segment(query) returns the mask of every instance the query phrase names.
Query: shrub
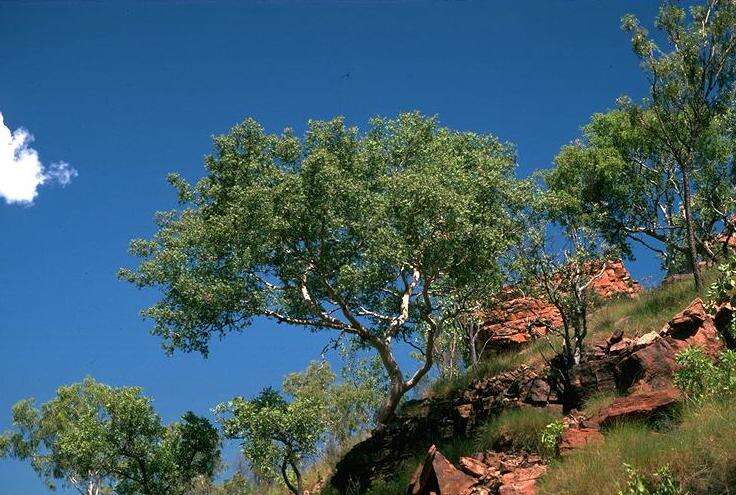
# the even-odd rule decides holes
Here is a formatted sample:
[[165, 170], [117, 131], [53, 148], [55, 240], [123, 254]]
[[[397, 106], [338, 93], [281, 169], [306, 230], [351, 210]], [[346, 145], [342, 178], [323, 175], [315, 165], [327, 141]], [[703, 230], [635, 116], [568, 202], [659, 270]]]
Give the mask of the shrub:
[[540, 434], [540, 443], [545, 451], [550, 455], [553, 455], [557, 453], [557, 449], [565, 427], [563, 420], [557, 420], [548, 424]]
[[650, 478], [645, 477], [639, 474], [637, 470], [628, 464], [624, 464], [628, 477], [627, 485], [625, 489], [618, 492], [618, 495], [686, 495], [680, 488], [679, 484], [672, 474], [668, 465], [661, 468]]
[[478, 431], [476, 439], [476, 445], [479, 450], [522, 450], [543, 453], [548, 451], [542, 441], [542, 434], [548, 426], [558, 420], [558, 416], [545, 409], [537, 408], [506, 409], [500, 415], [481, 426]]
[[690, 347], [679, 353], [676, 359], [681, 368], [675, 373], [674, 384], [681, 389], [690, 402], [699, 403], [705, 400], [727, 400], [736, 396], [736, 352], [729, 350], [723, 351], [715, 362], [701, 349], [697, 347]]

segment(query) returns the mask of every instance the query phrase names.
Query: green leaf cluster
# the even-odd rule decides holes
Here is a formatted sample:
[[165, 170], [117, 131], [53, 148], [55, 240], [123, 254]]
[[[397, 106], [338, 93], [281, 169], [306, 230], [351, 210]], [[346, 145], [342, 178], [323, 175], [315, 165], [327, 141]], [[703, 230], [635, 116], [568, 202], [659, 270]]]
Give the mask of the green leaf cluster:
[[13, 429], [0, 436], [0, 455], [27, 460], [52, 489], [58, 481], [88, 493], [111, 491], [120, 495], [173, 495], [185, 493], [196, 476], [212, 476], [219, 462], [219, 436], [209, 421], [190, 412], [184, 415], [181, 421], [165, 426], [152, 407], [150, 399], [146, 398], [137, 387], [110, 387], [87, 377], [83, 382], [58, 388], [56, 397], [37, 408], [32, 399], [20, 401], [13, 408]]

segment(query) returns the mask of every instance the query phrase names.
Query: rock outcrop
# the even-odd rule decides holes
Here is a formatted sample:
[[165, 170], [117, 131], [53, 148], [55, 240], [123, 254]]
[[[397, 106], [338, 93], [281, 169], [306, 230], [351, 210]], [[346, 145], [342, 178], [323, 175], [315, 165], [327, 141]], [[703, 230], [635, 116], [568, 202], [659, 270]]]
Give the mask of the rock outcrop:
[[[485, 311], [481, 314], [482, 326], [478, 338], [478, 348], [500, 351], [514, 349], [546, 334], [548, 326], [557, 327], [562, 324], [561, 316], [556, 307], [546, 300], [522, 295], [518, 290], [510, 287], [505, 290], [500, 301], [495, 308]], [[597, 275], [591, 286], [600, 299], [609, 300], [616, 297], [635, 297], [641, 290], [640, 284], [633, 280], [620, 260], [589, 264], [589, 271]]]
[[542, 458], [536, 454], [520, 453], [507, 453], [489, 452], [476, 454], [471, 457], [462, 457], [459, 461], [460, 469], [452, 465], [434, 446], [431, 446], [425, 459], [417, 468], [406, 491], [406, 495], [535, 495], [537, 480], [545, 473], [547, 468]]
[[651, 332], [635, 339], [623, 338], [617, 341], [612, 339], [593, 348], [585, 358], [576, 373], [577, 385], [583, 395], [595, 392], [611, 392], [628, 393], [661, 391], [673, 388], [672, 381], [673, 374], [677, 367], [675, 357], [684, 348], [695, 345], [701, 347], [710, 355], [715, 357], [722, 346], [714, 318], [707, 313], [701, 299], [697, 298], [686, 309], [679, 313], [658, 332]]
[[373, 479], [392, 476], [401, 462], [421, 451], [426, 451], [432, 444], [439, 444], [452, 438], [466, 436], [485, 420], [508, 408], [541, 406], [561, 409], [558, 396], [540, 371], [528, 366], [521, 367], [495, 376], [474, 381], [471, 386], [452, 397], [431, 398], [407, 402], [394, 422], [375, 431], [369, 438], [358, 444], [342, 458], [336, 467], [331, 483], [343, 494], [352, 486], [365, 489]]
[[[720, 308], [715, 318], [707, 313], [701, 299], [696, 299], [661, 329], [636, 338], [625, 338], [619, 330], [607, 340], [585, 351], [581, 365], [573, 371], [578, 397], [582, 400], [596, 392], [614, 392], [625, 396], [616, 399], [593, 418], [574, 418], [568, 421], [560, 446], [563, 454], [585, 445], [602, 441], [601, 428], [621, 418], [650, 417], [672, 406], [680, 398], [672, 384], [673, 373], [678, 368], [675, 359], [678, 352], [691, 345], [701, 346], [709, 354], [715, 356], [723, 346], [717, 332], [732, 313], [731, 308]], [[341, 493], [346, 493], [349, 487], [364, 489], [376, 478], [392, 476], [402, 461], [454, 437], [466, 436], [487, 419], [508, 408], [543, 407], [561, 411], [560, 397], [544, 370], [522, 365], [514, 370], [491, 377], [473, 381], [470, 386], [451, 397], [431, 398], [408, 402], [394, 422], [378, 430], [347, 453], [337, 465], [331, 484]], [[495, 466], [495, 458], [513, 454], [487, 453], [480, 459], [473, 457], [460, 462], [460, 469], [466, 474], [477, 479], [484, 478], [488, 465]], [[493, 478], [498, 480], [498, 494], [530, 494], [525, 472], [503, 478], [508, 470]], [[473, 493], [494, 494], [493, 482], [473, 485], [490, 491]]]

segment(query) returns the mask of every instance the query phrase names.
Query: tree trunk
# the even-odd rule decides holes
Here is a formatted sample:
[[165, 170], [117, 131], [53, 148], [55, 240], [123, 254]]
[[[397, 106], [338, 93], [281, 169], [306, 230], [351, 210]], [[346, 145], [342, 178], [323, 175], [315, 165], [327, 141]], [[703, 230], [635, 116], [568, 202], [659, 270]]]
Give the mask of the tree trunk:
[[[294, 463], [284, 458], [281, 465], [281, 471], [283, 479], [289, 491], [295, 495], [303, 495], [303, 490], [300, 472], [299, 472]], [[294, 471], [295, 475], [297, 479], [297, 487], [293, 486], [289, 478], [287, 468], [289, 465]]]
[[469, 340], [468, 344], [470, 353], [471, 367], [476, 368], [478, 361], [476, 342], [478, 331], [477, 332], [478, 323], [472, 320], [468, 325], [468, 336]]
[[699, 295], [703, 293], [703, 284], [701, 272], [698, 263], [697, 251], [694, 228], [694, 224], [691, 213], [691, 196], [689, 178], [689, 170], [685, 167], [681, 167], [683, 186], [683, 203], [689, 256], [696, 289]]
[[401, 399], [407, 390], [403, 379], [393, 379], [392, 378], [387, 397], [378, 412], [375, 420], [380, 427], [386, 425], [394, 418], [396, 409]]

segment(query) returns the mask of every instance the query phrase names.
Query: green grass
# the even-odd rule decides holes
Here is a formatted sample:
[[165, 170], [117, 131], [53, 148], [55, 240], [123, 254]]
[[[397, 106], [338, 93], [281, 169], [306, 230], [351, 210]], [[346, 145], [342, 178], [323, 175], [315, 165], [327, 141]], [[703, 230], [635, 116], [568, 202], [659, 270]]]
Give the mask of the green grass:
[[[677, 313], [684, 309], [697, 295], [692, 279], [688, 277], [644, 292], [636, 299], [619, 299], [611, 302], [594, 311], [590, 319], [590, 337], [594, 339], [607, 337], [616, 328], [621, 328], [626, 336], [631, 337], [640, 336], [651, 331], [658, 331]], [[715, 270], [705, 270], [703, 274], [705, 283], [709, 284], [716, 276]]]
[[617, 396], [615, 393], [599, 392], [589, 397], [585, 402], [580, 412], [587, 418], [593, 417], [601, 412], [612, 403]]
[[547, 425], [560, 418], [560, 416], [542, 408], [522, 408], [505, 410], [498, 416], [489, 420], [479, 428], [476, 435], [475, 444], [477, 451], [494, 450], [522, 450], [540, 453], [545, 450], [541, 442], [541, 434]]
[[650, 476], [663, 466], [668, 466], [681, 485], [692, 495], [721, 494], [736, 493], [736, 404], [709, 403], [697, 408], [691, 408], [683, 412], [682, 422], [664, 433], [654, 431], [642, 423], [626, 423], [617, 425], [607, 432], [605, 442], [601, 445], [586, 447], [575, 452], [553, 465], [542, 480], [539, 495], [549, 494], [584, 495], [594, 493], [602, 495], [615, 494], [623, 487], [626, 479], [624, 463], [628, 463], [645, 476]]
[[477, 366], [464, 371], [453, 377], [440, 377], [430, 384], [424, 394], [425, 397], [449, 397], [462, 390], [469, 387], [473, 380], [493, 376], [513, 369], [524, 363], [523, 356], [515, 352], [510, 352], [491, 355], [479, 362]]

